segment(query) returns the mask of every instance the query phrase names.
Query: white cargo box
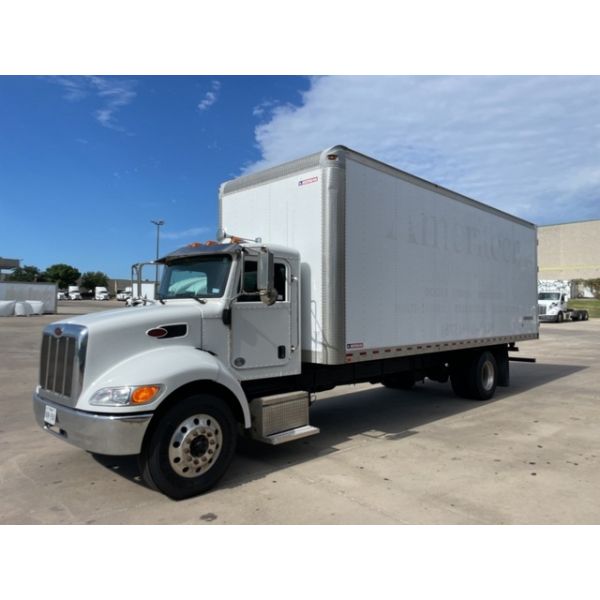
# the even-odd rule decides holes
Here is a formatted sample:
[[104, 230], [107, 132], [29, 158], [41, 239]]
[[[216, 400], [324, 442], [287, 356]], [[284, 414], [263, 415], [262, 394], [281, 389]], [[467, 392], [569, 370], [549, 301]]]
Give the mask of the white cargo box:
[[265, 243], [281, 244], [298, 250], [301, 256], [302, 360], [326, 365], [503, 343], [538, 337], [537, 302], [537, 246], [535, 225], [389, 166], [339, 145], [308, 157], [224, 183], [220, 191], [220, 226], [229, 235], [261, 239]]

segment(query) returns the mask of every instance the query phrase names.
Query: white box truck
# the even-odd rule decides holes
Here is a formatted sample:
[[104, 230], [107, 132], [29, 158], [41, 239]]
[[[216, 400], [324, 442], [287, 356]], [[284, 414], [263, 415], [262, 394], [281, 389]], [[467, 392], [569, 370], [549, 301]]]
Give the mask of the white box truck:
[[239, 431], [256, 440], [276, 445], [320, 432], [308, 422], [311, 395], [346, 383], [371, 382], [405, 390], [420, 380], [450, 381], [457, 395], [481, 401], [492, 397], [497, 386], [509, 385], [508, 351], [517, 341], [538, 338], [536, 231], [534, 225], [338, 145], [301, 159], [224, 183], [220, 191], [220, 228], [217, 241], [191, 244], [162, 257], [163, 277], [156, 302], [128, 311], [113, 311], [75, 317], [49, 325], [43, 333], [40, 380], [33, 397], [36, 420], [45, 430], [91, 452], [113, 455], [138, 454], [146, 483], [173, 498], [184, 498], [210, 490], [224, 473], [232, 459]]
[[110, 296], [108, 290], [105, 286], [96, 286], [94, 290], [94, 299], [97, 300], [102, 301], [106, 301], [110, 300]]
[[75, 285], [70, 285], [72, 286], [68, 286], [67, 297], [70, 300], [82, 300], [82, 296], [81, 295], [79, 286]]

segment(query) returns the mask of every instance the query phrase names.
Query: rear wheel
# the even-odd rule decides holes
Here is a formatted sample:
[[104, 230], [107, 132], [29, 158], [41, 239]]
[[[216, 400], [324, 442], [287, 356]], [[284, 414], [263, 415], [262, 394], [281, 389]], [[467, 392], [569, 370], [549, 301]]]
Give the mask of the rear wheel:
[[199, 394], [191, 396], [179, 401], [163, 415], [156, 428], [152, 431], [140, 457], [142, 476], [148, 485], [174, 499], [184, 499], [203, 493], [212, 488], [225, 473], [234, 455], [237, 433], [236, 422], [229, 406], [220, 398], [210, 395]]
[[451, 382], [452, 388], [455, 394], [460, 397], [477, 400], [487, 400], [493, 397], [497, 385], [498, 375], [498, 369], [497, 362], [493, 354], [487, 350], [473, 355], [465, 361], [454, 367], [451, 376]]

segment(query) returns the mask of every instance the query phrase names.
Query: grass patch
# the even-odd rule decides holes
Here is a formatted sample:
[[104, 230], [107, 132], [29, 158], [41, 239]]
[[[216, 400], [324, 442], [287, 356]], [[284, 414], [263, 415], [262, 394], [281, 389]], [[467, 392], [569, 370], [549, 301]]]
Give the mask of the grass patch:
[[584, 309], [588, 311], [590, 318], [600, 318], [600, 300], [594, 299], [573, 299], [568, 302], [568, 308], [579, 309]]

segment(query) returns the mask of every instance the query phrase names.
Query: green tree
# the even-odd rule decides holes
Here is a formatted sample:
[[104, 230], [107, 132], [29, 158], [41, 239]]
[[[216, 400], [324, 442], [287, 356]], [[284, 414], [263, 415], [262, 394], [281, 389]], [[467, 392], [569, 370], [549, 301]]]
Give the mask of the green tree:
[[95, 287], [100, 286], [108, 287], [108, 277], [105, 273], [101, 272], [85, 272], [81, 277], [81, 286], [91, 291], [93, 291]]
[[44, 273], [45, 278], [49, 281], [54, 282], [62, 289], [66, 288], [70, 285], [75, 285], [81, 274], [77, 269], [67, 264], [60, 263], [49, 266]]
[[14, 269], [12, 273], [6, 277], [6, 281], [26, 282], [45, 281], [44, 275], [37, 267], [30, 265], [24, 265], [23, 267], [19, 267]]

